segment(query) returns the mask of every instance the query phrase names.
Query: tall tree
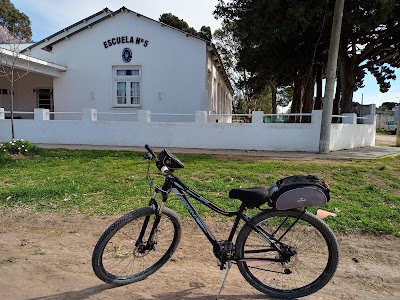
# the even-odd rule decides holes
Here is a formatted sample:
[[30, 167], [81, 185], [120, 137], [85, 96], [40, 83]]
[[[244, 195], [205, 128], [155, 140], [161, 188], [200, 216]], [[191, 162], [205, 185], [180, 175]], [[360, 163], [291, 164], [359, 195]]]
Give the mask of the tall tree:
[[[293, 100], [294, 111], [305, 105], [305, 109], [310, 109], [311, 84], [314, 77], [313, 73], [317, 66], [322, 66], [322, 71], [316, 71], [316, 79], [319, 83], [324, 68], [329, 42], [332, 16], [334, 1], [301, 0], [293, 1], [265, 0], [235, 0], [228, 2], [220, 0], [214, 14], [225, 22], [232, 22], [236, 25], [234, 33], [240, 41], [240, 53], [238, 66], [245, 65], [251, 74], [254, 83], [261, 86], [271, 79], [279, 85], [294, 85]], [[400, 0], [355, 0], [346, 1], [343, 22], [339, 55], [339, 74], [341, 81], [341, 102], [342, 112], [348, 112], [352, 110], [352, 102], [353, 92], [362, 85], [366, 71], [371, 72], [376, 78], [382, 92], [388, 91], [391, 82], [395, 77], [393, 69], [400, 67], [399, 49], [400, 45]], [[328, 20], [324, 26], [324, 20]]]
[[0, 26], [0, 43], [15, 43], [19, 42], [18, 38], [11, 34], [7, 28], [1, 25]]
[[160, 16], [159, 21], [170, 26], [175, 28], [186, 32], [195, 36], [199, 35], [198, 34], [198, 33], [194, 28], [189, 26], [187, 22], [174, 15], [171, 13], [165, 13]]
[[212, 40], [218, 50], [229, 78], [230, 78], [231, 82], [235, 89], [239, 89], [238, 84], [244, 80], [244, 69], [239, 69], [237, 65], [238, 61], [238, 53], [240, 45], [238, 39], [234, 35], [231, 29], [232, 24], [228, 23], [229, 24], [225, 24], [220, 28], [215, 30], [212, 36]]
[[[30, 71], [29, 65], [29, 60], [21, 59], [22, 54], [20, 54], [20, 42], [10, 42], [9, 49], [0, 48], [0, 76], [6, 79], [10, 84], [10, 101], [11, 123], [11, 136], [13, 141], [15, 138], [14, 113], [14, 92], [15, 82], [27, 75]], [[12, 36], [12, 40], [16, 39]], [[7, 43], [7, 41], [2, 41], [5, 42]]]
[[233, 26], [233, 23], [225, 23], [222, 27], [214, 31], [213, 36], [213, 41], [220, 54], [222, 60], [226, 71], [237, 96], [238, 101], [234, 101], [234, 112], [247, 113], [254, 110], [262, 110], [269, 113], [276, 111], [276, 89], [269, 85], [265, 85], [255, 92], [253, 91], [254, 87], [248, 80], [249, 74], [245, 68], [238, 66], [239, 50], [240, 45], [238, 40], [234, 35], [232, 30]]
[[212, 37], [211, 28], [208, 26], [202, 26], [199, 32], [198, 31], [198, 36], [203, 39], [206, 40], [211, 41]]
[[[248, 81], [255, 93], [261, 92], [266, 85], [277, 86], [294, 86], [292, 111], [299, 112], [303, 106], [307, 109], [312, 106], [313, 96], [312, 90], [315, 80], [313, 64], [324, 65], [325, 47], [321, 34], [325, 32], [321, 27], [324, 23], [326, 3], [317, 0], [309, 1], [248, 0], [242, 1], [237, 0], [226, 3], [220, 0], [214, 13], [217, 17], [221, 17], [225, 23], [230, 22], [234, 24], [233, 33], [240, 43], [238, 67], [245, 68], [250, 74]], [[312, 25], [319, 24], [319, 31], [314, 31]]]
[[205, 25], [200, 28], [200, 31], [198, 31], [192, 27], [189, 26], [187, 22], [174, 15], [171, 13], [163, 13], [159, 18], [159, 22], [161, 22], [170, 26], [188, 33], [194, 36], [198, 36], [198, 37], [208, 41], [211, 41], [212, 37], [211, 29], [209, 26], [205, 26]]
[[25, 76], [30, 72], [29, 67], [29, 62], [26, 60], [21, 60], [20, 47], [21, 42], [29, 41], [31, 38], [30, 20], [26, 15], [18, 11], [9, 0], [0, 0], [0, 43], [8, 44], [8, 49], [0, 48], [0, 77], [2, 77], [9, 81], [10, 85], [11, 132], [12, 139], [15, 139], [14, 114], [14, 86], [15, 82]]
[[29, 17], [15, 8], [15, 7], [10, 0], [0, 0], [0, 25], [3, 26], [17, 38], [21, 41], [31, 41], [32, 34], [31, 27], [31, 23]]
[[367, 71], [374, 75], [381, 92], [387, 92], [391, 86], [390, 81], [396, 79], [394, 68], [400, 68], [400, 1], [396, 0], [354, 0], [345, 2], [341, 40], [339, 52], [339, 67], [341, 80], [342, 104], [341, 103], [342, 112], [351, 112], [352, 108], [353, 92], [363, 85], [363, 80]]

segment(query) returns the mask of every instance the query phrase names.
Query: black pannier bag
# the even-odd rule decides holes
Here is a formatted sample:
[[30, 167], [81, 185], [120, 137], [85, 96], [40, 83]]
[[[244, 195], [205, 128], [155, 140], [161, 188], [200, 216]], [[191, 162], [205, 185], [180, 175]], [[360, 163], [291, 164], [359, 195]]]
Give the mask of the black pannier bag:
[[161, 165], [156, 166], [161, 170], [161, 167], [164, 166], [168, 167], [171, 171], [176, 169], [180, 169], [184, 168], [184, 164], [175, 156], [166, 149], [165, 149], [159, 153], [159, 158], [158, 156], [159, 162], [157, 163]]
[[284, 178], [276, 182], [269, 187], [268, 202], [269, 206], [273, 207], [279, 210], [316, 206], [323, 205], [327, 203], [330, 199], [330, 192], [328, 184], [320, 180], [316, 176], [310, 175], [305, 176], [292, 176]]

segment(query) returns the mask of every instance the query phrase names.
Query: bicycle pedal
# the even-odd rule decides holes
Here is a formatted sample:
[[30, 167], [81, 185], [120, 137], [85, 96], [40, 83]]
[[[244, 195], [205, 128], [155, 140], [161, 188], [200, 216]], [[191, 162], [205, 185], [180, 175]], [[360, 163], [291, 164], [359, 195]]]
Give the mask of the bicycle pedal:
[[220, 270], [223, 270], [227, 268], [227, 263], [222, 264], [219, 260], [218, 263], [218, 268], [219, 266]]

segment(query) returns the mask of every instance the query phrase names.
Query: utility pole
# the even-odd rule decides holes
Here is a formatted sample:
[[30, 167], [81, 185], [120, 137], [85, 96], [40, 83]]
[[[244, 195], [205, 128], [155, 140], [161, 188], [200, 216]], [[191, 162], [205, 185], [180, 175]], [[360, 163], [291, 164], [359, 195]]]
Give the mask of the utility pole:
[[327, 62], [326, 81], [325, 92], [323, 102], [323, 108], [321, 126], [319, 149], [319, 153], [328, 153], [329, 151], [331, 130], [331, 125], [333, 106], [333, 101], [336, 76], [338, 54], [341, 30], [342, 24], [342, 20], [344, 4], [344, 0], [336, 0], [331, 36], [329, 51], [328, 64]]

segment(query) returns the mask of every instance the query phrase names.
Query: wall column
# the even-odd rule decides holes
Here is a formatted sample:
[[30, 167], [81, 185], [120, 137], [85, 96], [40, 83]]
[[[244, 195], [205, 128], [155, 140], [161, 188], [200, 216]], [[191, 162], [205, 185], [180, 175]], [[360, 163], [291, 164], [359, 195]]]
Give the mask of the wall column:
[[92, 122], [97, 121], [97, 111], [96, 109], [85, 108], [82, 112], [82, 120], [84, 121], [88, 121]]
[[341, 115], [343, 116], [347, 116], [344, 118], [342, 118], [342, 123], [345, 124], [357, 124], [357, 115], [353, 113], [345, 113]]
[[138, 110], [138, 122], [145, 123], [151, 123], [151, 119], [150, 112], [149, 110]]
[[252, 114], [252, 123], [258, 123], [256, 124], [264, 123], [263, 117], [264, 113], [263, 111], [253, 111]]
[[318, 126], [321, 126], [322, 118], [322, 110], [312, 110], [311, 123]]
[[36, 108], [34, 108], [34, 120], [40, 120], [38, 121], [46, 120], [50, 120], [50, 116], [49, 111], [48, 109]]
[[198, 123], [207, 123], [207, 112], [205, 111], [196, 111], [195, 114], [195, 122]]

